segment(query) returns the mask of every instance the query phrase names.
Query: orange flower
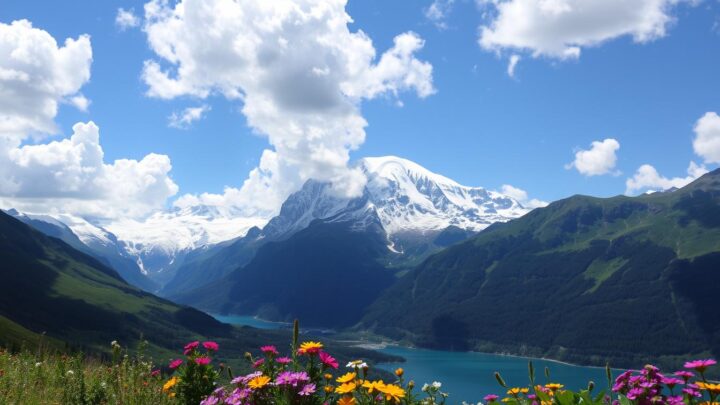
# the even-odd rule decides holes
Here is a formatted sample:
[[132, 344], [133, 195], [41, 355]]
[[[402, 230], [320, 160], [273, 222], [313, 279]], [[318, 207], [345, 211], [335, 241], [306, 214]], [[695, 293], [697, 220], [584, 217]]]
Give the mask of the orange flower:
[[350, 396], [344, 396], [337, 401], [337, 405], [356, 405], [356, 399]]
[[264, 387], [269, 383], [271, 379], [267, 376], [262, 375], [251, 379], [248, 383], [248, 387], [252, 389], [260, 389]]
[[395, 370], [395, 374], [399, 377], [401, 377], [404, 373], [404, 372], [403, 368], [399, 368]]

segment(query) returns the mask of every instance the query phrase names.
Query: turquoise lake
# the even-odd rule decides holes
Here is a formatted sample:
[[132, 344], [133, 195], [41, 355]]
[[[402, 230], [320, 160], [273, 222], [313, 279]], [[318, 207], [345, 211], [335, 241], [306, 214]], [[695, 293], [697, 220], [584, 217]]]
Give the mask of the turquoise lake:
[[[378, 351], [400, 356], [407, 360], [403, 363], [381, 364], [381, 368], [392, 371], [399, 367], [404, 368], [406, 379], [415, 381], [418, 392], [424, 383], [441, 382], [443, 391], [451, 394], [447, 404], [459, 404], [465, 401], [471, 403], [481, 401], [483, 396], [490, 394], [502, 395], [504, 391], [498, 384], [494, 377], [494, 371], [500, 371], [507, 384], [511, 386], [528, 386], [528, 358], [471, 352], [454, 352], [391, 346]], [[596, 393], [607, 387], [605, 369], [599, 368], [576, 366], [547, 360], [532, 359], [536, 372], [536, 382], [545, 383], [544, 368], [549, 367], [551, 374], [551, 382], [561, 382], [571, 389], [587, 388], [587, 382], [593, 380], [596, 384]], [[217, 319], [226, 323], [256, 327], [260, 329], [290, 328], [290, 324], [265, 321], [251, 316], [229, 316], [212, 315]]]

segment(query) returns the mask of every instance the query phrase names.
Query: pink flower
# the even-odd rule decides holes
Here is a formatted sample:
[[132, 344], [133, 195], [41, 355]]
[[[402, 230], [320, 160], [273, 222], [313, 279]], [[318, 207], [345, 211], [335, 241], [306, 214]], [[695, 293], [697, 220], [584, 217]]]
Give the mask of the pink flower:
[[292, 362], [292, 359], [288, 357], [280, 357], [276, 359], [276, 362], [282, 364], [288, 364]]
[[160, 370], [158, 369], [156, 369], [152, 371], [151, 374], [152, 377], [155, 377], [160, 375]]
[[498, 396], [493, 394], [492, 394], [484, 396], [484, 400], [487, 402], [495, 402], [498, 398]]
[[299, 391], [298, 395], [303, 396], [308, 396], [312, 394], [316, 391], [316, 385], [312, 383], [306, 385]]
[[253, 363], [252, 367], [257, 369], [258, 368], [263, 365], [265, 360], [263, 359], [259, 359]]
[[321, 361], [325, 366], [330, 367], [334, 369], [338, 369], [339, 365], [336, 359], [327, 353], [323, 351], [319, 352], [319, 357]]
[[677, 385], [679, 384], [683, 384], [684, 381], [678, 378], [666, 377], [661, 378], [661, 382], [667, 386], [672, 389], [673, 388]]
[[187, 355], [199, 347], [200, 343], [199, 341], [195, 341], [187, 344], [184, 348], [184, 354]]
[[269, 346], [263, 346], [260, 348], [262, 352], [268, 355], [278, 355], [279, 353], [276, 348], [276, 347], [272, 345], [267, 345]]
[[169, 365], [170, 370], [171, 369], [175, 369], [179, 367], [183, 362], [183, 360], [179, 359], [175, 359], [177, 360], [172, 360]]
[[202, 356], [195, 358], [195, 360], [194, 360], [196, 364], [202, 366], [210, 364], [211, 360], [209, 357], [205, 356]]
[[207, 341], [203, 343], [203, 346], [206, 350], [216, 352], [219, 350], [219, 346], [216, 342], [212, 341]]
[[712, 359], [707, 359], [705, 360], [697, 360], [684, 363], [684, 367], [689, 369], [693, 369], [701, 373], [702, 373], [709, 367], [718, 363]]
[[676, 371], [674, 374], [674, 375], [682, 378], [686, 382], [690, 379], [694, 377], [694, 373], [687, 371]]

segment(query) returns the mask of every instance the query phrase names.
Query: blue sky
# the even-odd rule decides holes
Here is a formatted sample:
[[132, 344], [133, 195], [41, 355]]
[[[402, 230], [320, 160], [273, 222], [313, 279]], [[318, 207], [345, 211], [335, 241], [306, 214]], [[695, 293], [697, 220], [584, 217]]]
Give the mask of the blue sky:
[[[640, 44], [632, 35], [620, 35], [590, 46], [583, 46], [579, 57], [567, 59], [510, 48], [483, 49], [478, 43], [480, 25], [488, 25], [499, 12], [469, 1], [458, 0], [446, 5], [444, 19], [432, 21], [426, 14], [433, 1], [350, 0], [345, 11], [354, 19], [349, 31], [363, 30], [371, 39], [378, 55], [393, 46], [394, 36], [411, 30], [426, 42], [414, 57], [432, 65], [432, 82], [436, 93], [423, 98], [409, 90], [397, 98], [388, 94], [361, 101], [359, 110], [368, 123], [365, 142], [350, 154], [353, 159], [365, 156], [400, 155], [463, 184], [498, 189], [505, 183], [526, 190], [531, 197], [551, 201], [577, 193], [604, 196], [625, 193], [627, 179], [643, 164], [650, 164], [664, 177], [685, 177], [690, 160], [702, 164], [704, 158], [693, 152], [694, 125], [707, 112], [720, 112], [720, 3], [714, 0], [674, 6], [667, 13], [675, 21], [665, 25], [665, 33]], [[141, 18], [144, 1], [82, 1], [62, 2], [4, 0], [0, 10], [0, 22], [7, 24], [18, 19], [28, 19], [35, 27], [46, 31], [59, 42], [89, 33], [93, 52], [90, 80], [80, 90], [92, 102], [86, 112], [62, 103], [55, 119], [61, 129], [53, 140], [69, 136], [76, 121], [94, 121], [100, 128], [100, 140], [107, 162], [124, 158], [140, 160], [149, 153], [167, 154], [173, 164], [170, 174], [180, 193], [221, 193], [225, 186], [240, 187], [269, 143], [249, 127], [239, 101], [216, 94], [205, 98], [184, 94], [168, 100], [147, 96], [148, 86], [142, 79], [143, 61], [160, 59], [150, 47], [141, 26], [122, 29], [115, 23], [118, 7], [133, 11]], [[588, 176], [566, 167], [578, 149], [589, 149], [591, 142], [613, 137], [620, 143], [616, 165], [609, 174]], [[204, 118], [181, 130], [168, 126], [168, 117], [174, 112], [201, 105], [211, 107]], [[522, 55], [512, 78], [508, 73], [508, 59], [511, 54]], [[707, 169], [717, 168], [717, 164], [707, 161]]]

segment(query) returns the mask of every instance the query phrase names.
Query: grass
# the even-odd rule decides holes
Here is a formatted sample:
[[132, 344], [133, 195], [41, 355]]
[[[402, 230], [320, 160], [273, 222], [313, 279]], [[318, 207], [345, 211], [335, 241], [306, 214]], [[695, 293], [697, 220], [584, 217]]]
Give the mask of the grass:
[[161, 391], [164, 381], [162, 375], [152, 375], [154, 367], [152, 361], [141, 353], [131, 356], [120, 350], [116, 350], [113, 362], [103, 362], [97, 359], [80, 355], [65, 355], [41, 345], [40, 349], [34, 351], [26, 350], [14, 353], [0, 349], [0, 403], [9, 405], [16, 404], [30, 405], [39, 404], [139, 404], [168, 404], [176, 402]]

